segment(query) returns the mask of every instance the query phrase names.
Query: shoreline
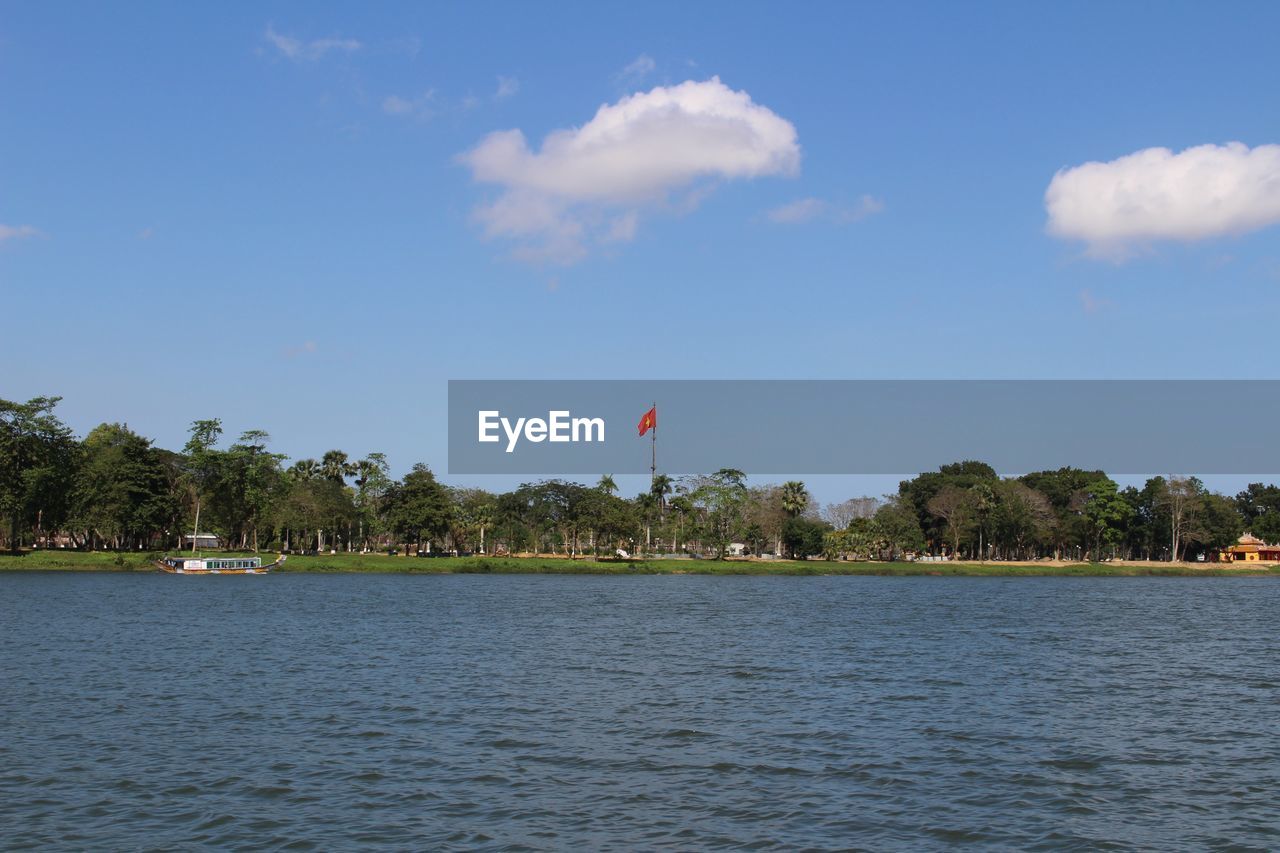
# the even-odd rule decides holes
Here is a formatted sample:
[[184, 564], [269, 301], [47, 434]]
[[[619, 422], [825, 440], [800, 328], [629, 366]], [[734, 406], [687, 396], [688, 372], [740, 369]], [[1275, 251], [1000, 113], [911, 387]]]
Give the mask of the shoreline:
[[[619, 561], [551, 556], [421, 558], [375, 554], [340, 554], [315, 556], [291, 555], [283, 567], [270, 573], [309, 574], [411, 574], [420, 575], [469, 574], [823, 576], [1100, 577], [1280, 577], [1280, 566], [1272, 565], [1162, 563], [1142, 561], [1095, 563], [1071, 562], [984, 562], [928, 563], [902, 562], [710, 560], [673, 559]], [[0, 573], [18, 571], [120, 573], [147, 573], [157, 571], [148, 553], [33, 551], [20, 556], [0, 555]]]

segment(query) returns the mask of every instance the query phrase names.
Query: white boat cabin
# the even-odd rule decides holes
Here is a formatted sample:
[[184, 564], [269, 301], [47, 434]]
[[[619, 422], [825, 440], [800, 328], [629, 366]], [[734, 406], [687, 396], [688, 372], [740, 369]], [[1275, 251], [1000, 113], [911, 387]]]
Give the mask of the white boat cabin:
[[260, 569], [262, 564], [261, 557], [246, 558], [195, 558], [165, 557], [164, 562], [175, 570], [183, 572], [195, 572], [250, 571]]

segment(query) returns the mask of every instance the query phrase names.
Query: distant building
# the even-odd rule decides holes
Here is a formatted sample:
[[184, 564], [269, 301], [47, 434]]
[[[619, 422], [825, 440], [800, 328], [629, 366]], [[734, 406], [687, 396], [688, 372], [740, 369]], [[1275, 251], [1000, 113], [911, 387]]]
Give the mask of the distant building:
[[[216, 534], [200, 533], [195, 535], [195, 548], [217, 549], [222, 547], [222, 540]], [[182, 537], [183, 547], [188, 548], [193, 547], [192, 534], [184, 534]]]
[[1263, 562], [1280, 562], [1280, 545], [1269, 545], [1262, 540], [1250, 534], [1246, 533], [1239, 538], [1237, 544], [1231, 546], [1222, 553], [1222, 559], [1226, 561]]

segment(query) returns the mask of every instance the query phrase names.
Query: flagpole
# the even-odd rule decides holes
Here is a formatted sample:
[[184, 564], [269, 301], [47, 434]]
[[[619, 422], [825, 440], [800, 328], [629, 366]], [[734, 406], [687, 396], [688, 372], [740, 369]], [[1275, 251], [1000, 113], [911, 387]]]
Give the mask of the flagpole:
[[656, 438], [657, 430], [656, 407], [656, 401], [654, 401], [652, 408], [654, 415], [654, 423], [652, 431], [651, 448], [652, 446], [651, 469], [651, 488], [656, 482]]

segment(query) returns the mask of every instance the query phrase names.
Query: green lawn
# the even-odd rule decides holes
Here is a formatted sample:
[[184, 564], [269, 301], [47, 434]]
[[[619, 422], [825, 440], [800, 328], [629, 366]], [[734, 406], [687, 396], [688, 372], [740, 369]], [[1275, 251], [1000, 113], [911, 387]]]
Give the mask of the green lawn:
[[[1199, 568], [1180, 566], [1133, 566], [1083, 563], [1060, 566], [1025, 566], [996, 563], [900, 563], [785, 561], [760, 562], [696, 560], [610, 561], [501, 557], [419, 558], [373, 554], [339, 554], [312, 557], [292, 555], [279, 571], [329, 573], [415, 573], [419, 574], [478, 573], [511, 574], [687, 574], [761, 575], [1002, 576], [1280, 576], [1280, 567], [1249, 569]], [[63, 551], [35, 551], [20, 557], [0, 555], [0, 570], [95, 571], [120, 572], [155, 570], [149, 554]], [[272, 562], [274, 554], [263, 553], [263, 562]], [[219, 553], [218, 556], [252, 556]]]

